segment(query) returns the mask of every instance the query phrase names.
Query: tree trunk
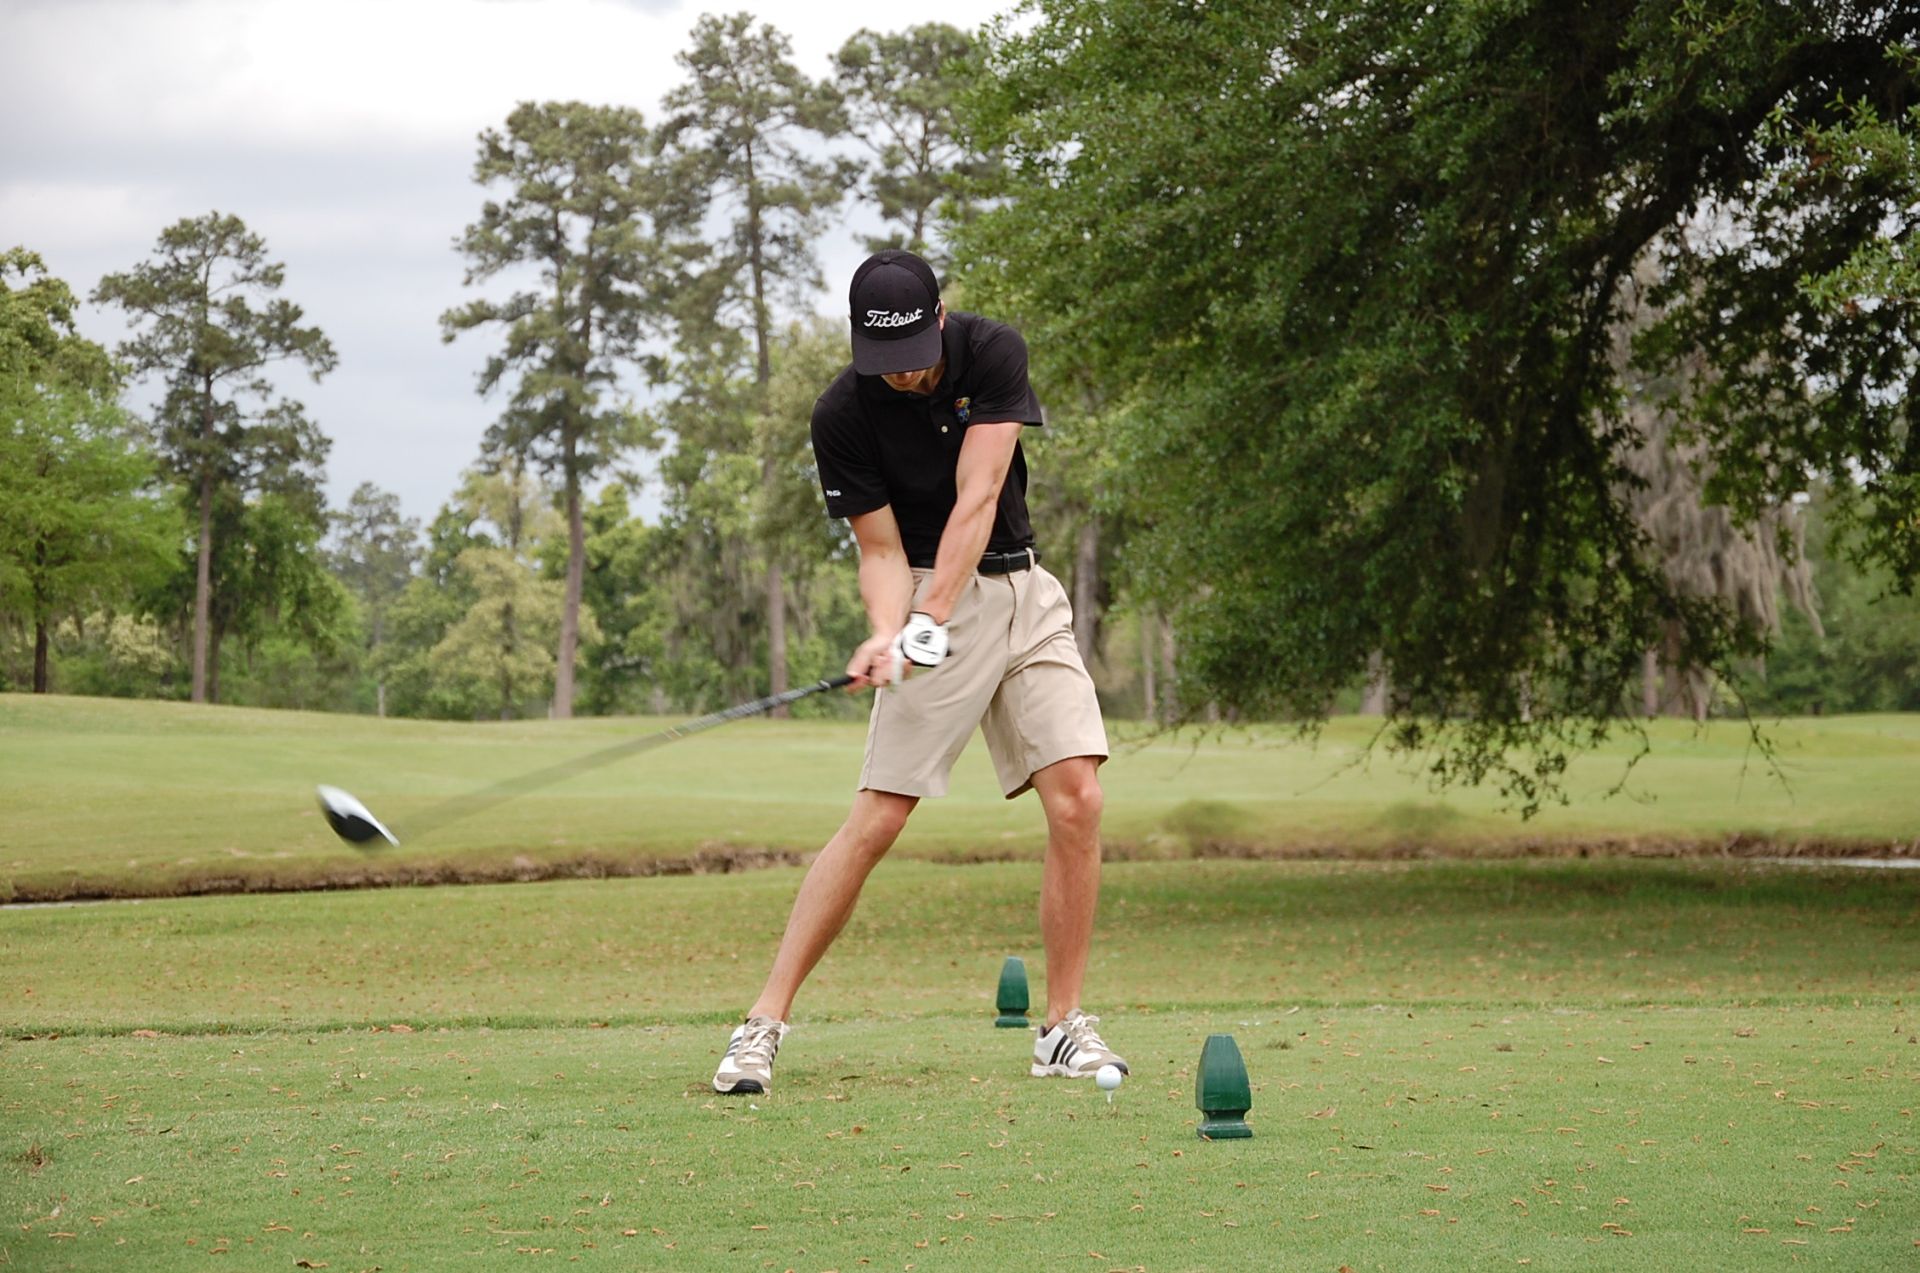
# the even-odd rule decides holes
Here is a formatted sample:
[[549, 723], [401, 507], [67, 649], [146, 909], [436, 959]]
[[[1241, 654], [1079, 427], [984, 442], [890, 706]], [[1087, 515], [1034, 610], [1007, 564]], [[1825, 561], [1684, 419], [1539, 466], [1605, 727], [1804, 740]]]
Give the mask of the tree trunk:
[[[773, 694], [784, 693], [788, 687], [788, 666], [786, 648], [786, 621], [784, 597], [784, 572], [778, 560], [769, 560], [766, 588], [770, 689]], [[784, 705], [770, 714], [783, 718], [790, 716], [789, 710]]]
[[1076, 538], [1072, 602], [1074, 635], [1084, 663], [1091, 670], [1095, 662], [1098, 644], [1100, 615], [1098, 610], [1100, 524], [1097, 515], [1090, 515], [1080, 528]]
[[583, 586], [584, 558], [584, 530], [579, 478], [575, 469], [576, 440], [569, 434], [566, 445], [566, 510], [569, 543], [552, 715], [556, 719], [570, 719], [573, 714], [575, 666], [579, 634], [579, 616]]
[[756, 383], [763, 388], [770, 382], [770, 321], [765, 295], [765, 271], [761, 206], [761, 193], [758, 186], [753, 148], [749, 144], [745, 151], [745, 191], [747, 219], [747, 230], [756, 353]]
[[1642, 682], [1642, 707], [1644, 716], [1649, 719], [1656, 718], [1660, 711], [1660, 660], [1657, 648], [1649, 647], [1643, 655]]
[[1376, 650], [1369, 655], [1367, 665], [1367, 677], [1359, 710], [1360, 715], [1377, 717], [1386, 715], [1390, 686], [1382, 651]]
[[[31, 600], [35, 638], [32, 680], [32, 693], [47, 694], [49, 685], [48, 670], [49, 648], [48, 620], [51, 609], [49, 601], [42, 591], [47, 574], [48, 547], [44, 537], [37, 536], [34, 544], [35, 580]], [[40, 473], [45, 477], [47, 456], [43, 455]]]
[[1142, 717], [1149, 721], [1157, 720], [1157, 657], [1156, 644], [1157, 622], [1150, 614], [1142, 613], [1139, 620], [1139, 630], [1142, 664]]
[[1162, 616], [1159, 624], [1161, 632], [1160, 653], [1163, 684], [1157, 719], [1163, 723], [1171, 723], [1177, 718], [1180, 709], [1176, 693], [1176, 643], [1171, 621]]
[[1660, 705], [1662, 714], [1703, 723], [1706, 719], [1711, 698], [1709, 678], [1700, 670], [1684, 665], [1680, 625], [1677, 620], [1667, 620], [1665, 627], [1663, 658], [1664, 684]]
[[[765, 294], [765, 267], [762, 238], [761, 201], [753, 152], [750, 145], [745, 154], [748, 237], [756, 360], [756, 383], [761, 391], [763, 407], [765, 392], [771, 378], [770, 353], [770, 317]], [[788, 690], [784, 573], [777, 536], [769, 532], [763, 537], [767, 558], [765, 601], [770, 691], [776, 695]], [[762, 488], [770, 494], [775, 488], [779, 474], [771, 456], [762, 461]], [[768, 714], [783, 720], [792, 714], [784, 704]]]
[[197, 544], [196, 582], [192, 642], [192, 676], [190, 700], [195, 703], [209, 702], [209, 670], [212, 516], [214, 481], [211, 467], [205, 467], [201, 476], [200, 503], [200, 521]]
[[45, 694], [49, 692], [49, 653], [50, 645], [48, 624], [44, 618], [36, 617], [34, 626], [35, 632], [32, 683], [32, 693]]
[[207, 644], [206, 695], [205, 702], [216, 704], [219, 700], [219, 663], [224, 634], [220, 629], [214, 628], [209, 632]]
[[[384, 621], [385, 601], [374, 607], [372, 618], [373, 622], [373, 631], [372, 652], [377, 657], [384, 644]], [[384, 719], [386, 715], [386, 686], [383, 678], [376, 680], [376, 713], [378, 717]]]
[[[500, 689], [501, 693], [500, 720], [512, 719], [514, 704], [513, 681], [511, 668], [515, 642], [514, 614], [512, 605], [509, 601], [502, 609], [502, 655], [500, 673]], [[517, 543], [517, 533], [514, 537]]]

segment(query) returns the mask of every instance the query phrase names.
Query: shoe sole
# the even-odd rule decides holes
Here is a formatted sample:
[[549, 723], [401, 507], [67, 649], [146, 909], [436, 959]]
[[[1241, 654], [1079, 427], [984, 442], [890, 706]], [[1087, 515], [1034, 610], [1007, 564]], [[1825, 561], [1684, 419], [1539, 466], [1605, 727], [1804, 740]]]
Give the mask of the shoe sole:
[[730, 1087], [722, 1087], [717, 1081], [712, 1085], [716, 1093], [726, 1095], [757, 1094], [764, 1094], [766, 1090], [758, 1080], [750, 1079], [744, 1079], [738, 1081]]

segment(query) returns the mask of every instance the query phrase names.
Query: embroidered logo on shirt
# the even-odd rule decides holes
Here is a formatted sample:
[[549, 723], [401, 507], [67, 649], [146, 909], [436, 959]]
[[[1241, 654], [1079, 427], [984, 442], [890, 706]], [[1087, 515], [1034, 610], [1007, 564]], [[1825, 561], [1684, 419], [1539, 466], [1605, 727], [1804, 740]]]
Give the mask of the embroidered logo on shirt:
[[955, 400], [954, 405], [954, 415], [957, 422], [963, 425], [967, 423], [970, 415], [970, 397], [962, 397]]

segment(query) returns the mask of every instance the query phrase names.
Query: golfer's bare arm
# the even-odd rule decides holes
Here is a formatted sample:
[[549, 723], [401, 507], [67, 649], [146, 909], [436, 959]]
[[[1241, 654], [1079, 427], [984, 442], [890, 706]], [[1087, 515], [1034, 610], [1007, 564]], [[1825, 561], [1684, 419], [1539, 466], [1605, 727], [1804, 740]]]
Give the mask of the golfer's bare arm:
[[958, 457], [956, 475], [957, 498], [939, 542], [932, 582], [919, 607], [939, 623], [947, 622], [965, 586], [975, 573], [991, 535], [1003, 485], [1024, 425], [1018, 421], [978, 423], [968, 426]]
[[890, 646], [906, 619], [912, 600], [913, 580], [897, 522], [890, 505], [848, 519], [859, 548], [859, 586], [873, 635], [857, 649], [846, 670], [855, 680], [854, 688], [889, 683], [891, 667]]

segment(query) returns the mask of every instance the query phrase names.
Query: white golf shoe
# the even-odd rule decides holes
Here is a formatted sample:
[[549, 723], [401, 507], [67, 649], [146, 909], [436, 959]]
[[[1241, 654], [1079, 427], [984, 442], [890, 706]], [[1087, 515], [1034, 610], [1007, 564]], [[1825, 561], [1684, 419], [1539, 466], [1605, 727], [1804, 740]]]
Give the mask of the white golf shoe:
[[787, 1024], [768, 1017], [753, 1017], [734, 1030], [712, 1083], [714, 1090], [722, 1094], [756, 1094], [770, 1092], [773, 1062], [779, 1046], [790, 1028]]
[[1124, 1074], [1129, 1072], [1126, 1061], [1108, 1047], [1095, 1028], [1098, 1018], [1075, 1008], [1052, 1028], [1040, 1030], [1037, 1035], [1030, 1074], [1035, 1077], [1087, 1078], [1094, 1076], [1101, 1066], [1111, 1064]]

